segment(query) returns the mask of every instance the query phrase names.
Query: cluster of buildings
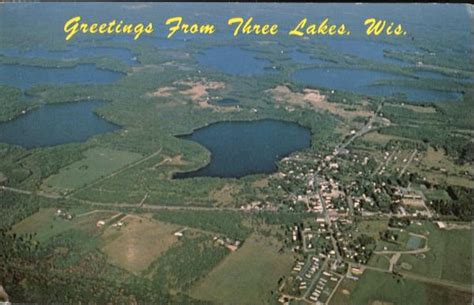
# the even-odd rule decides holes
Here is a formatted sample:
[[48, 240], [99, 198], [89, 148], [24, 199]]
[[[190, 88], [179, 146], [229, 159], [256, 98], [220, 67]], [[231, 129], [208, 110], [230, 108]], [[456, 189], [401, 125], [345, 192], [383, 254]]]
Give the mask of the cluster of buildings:
[[218, 236], [214, 236], [213, 239], [214, 242], [220, 246], [226, 247], [228, 249], [233, 252], [237, 250], [241, 245], [241, 241], [236, 239], [235, 240], [228, 237]]
[[[303, 152], [284, 158], [280, 163], [279, 172], [274, 175], [278, 189], [275, 193], [283, 193], [280, 207], [290, 211], [311, 213], [314, 217], [303, 223], [290, 225], [287, 237], [292, 250], [302, 256], [295, 264], [291, 275], [280, 289], [281, 294], [280, 303], [287, 304], [292, 300], [298, 300], [318, 305], [327, 304], [335, 290], [344, 277], [355, 279], [364, 272], [364, 268], [376, 248], [376, 242], [373, 237], [359, 232], [353, 221], [353, 216], [388, 217], [393, 218], [402, 225], [409, 224], [411, 217], [432, 216], [422, 192], [413, 190], [397, 180], [402, 175], [382, 174], [386, 171], [385, 167], [392, 158], [396, 161], [396, 156], [385, 153], [379, 163], [369, 155], [349, 154], [348, 150], [343, 148], [324, 155], [320, 153]], [[403, 160], [402, 164], [409, 164], [415, 154], [409, 159]]]
[[64, 210], [60, 209], [58, 209], [55, 214], [55, 216], [66, 220], [72, 220], [74, 216], [70, 213]]

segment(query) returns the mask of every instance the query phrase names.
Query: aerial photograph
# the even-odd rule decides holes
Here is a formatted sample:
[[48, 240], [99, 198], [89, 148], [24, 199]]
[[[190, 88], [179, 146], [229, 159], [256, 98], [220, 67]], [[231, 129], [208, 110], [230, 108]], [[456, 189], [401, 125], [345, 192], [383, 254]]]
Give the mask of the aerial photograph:
[[459, 3], [146, 3], [42, 3], [0, 3], [0, 304], [43, 304], [348, 305], [473, 305], [474, 115], [474, 5]]

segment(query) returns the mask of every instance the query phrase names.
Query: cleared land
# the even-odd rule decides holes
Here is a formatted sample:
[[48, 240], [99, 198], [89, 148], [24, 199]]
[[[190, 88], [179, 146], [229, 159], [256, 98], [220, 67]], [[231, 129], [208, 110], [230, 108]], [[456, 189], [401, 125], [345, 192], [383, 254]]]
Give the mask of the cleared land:
[[146, 269], [149, 265], [171, 246], [179, 240], [173, 233], [179, 230], [181, 227], [176, 225], [168, 224], [151, 219], [151, 218], [128, 215], [121, 220], [125, 224], [120, 229], [110, 226], [105, 230], [102, 237], [106, 245], [101, 249], [107, 256], [109, 262], [132, 272], [136, 273]]
[[421, 106], [409, 104], [398, 104], [392, 103], [394, 104], [390, 104], [390, 106], [395, 107], [399, 107], [411, 110], [415, 112], [422, 113], [436, 113], [437, 111], [435, 107], [431, 106]]
[[435, 150], [433, 147], [429, 147], [421, 161], [419, 168], [414, 168], [410, 171], [419, 171], [421, 175], [426, 177], [428, 181], [438, 184], [439, 183], [446, 183], [470, 188], [474, 188], [474, 181], [469, 176], [459, 174], [462, 173], [473, 173], [473, 168], [469, 164], [463, 165], [454, 164], [456, 163], [451, 157], [447, 156], [445, 151], [442, 149]]
[[467, 229], [463, 230], [443, 230], [437, 229], [432, 223], [428, 223], [423, 227], [430, 233], [427, 236], [430, 249], [427, 253], [416, 255], [402, 255], [399, 261], [400, 264], [405, 263], [403, 266], [410, 268], [409, 272], [416, 273], [435, 278], [449, 280], [462, 283], [471, 283], [472, 257], [472, 235], [471, 230]]
[[66, 220], [56, 216], [56, 209], [51, 208], [41, 209], [36, 213], [13, 226], [12, 231], [18, 234], [25, 234], [36, 233], [35, 240], [43, 242], [54, 236], [71, 229], [76, 229], [93, 235], [99, 231], [96, 226], [97, 220], [107, 220], [117, 214], [117, 212], [109, 211], [98, 211], [92, 212], [86, 216], [82, 217], [76, 217], [71, 220]]
[[44, 181], [42, 188], [47, 191], [51, 191], [55, 192], [60, 191], [66, 191], [82, 187], [95, 180], [113, 172], [143, 157], [140, 154], [131, 152], [115, 150], [106, 148], [93, 148], [88, 150], [84, 154], [85, 158], [61, 169], [59, 173], [50, 177]]
[[[447, 287], [427, 284], [412, 280], [400, 278], [388, 273], [366, 270], [356, 286], [351, 293], [350, 304], [357, 305], [378, 305], [382, 304], [405, 305], [424, 305], [468, 304], [470, 300], [470, 295]], [[332, 302], [333, 305], [338, 304]]]
[[212, 301], [221, 304], [267, 304], [271, 296], [271, 290], [276, 291], [278, 279], [282, 276], [290, 272], [293, 262], [293, 258], [291, 254], [279, 254], [277, 241], [254, 235], [247, 239], [241, 249], [230, 255], [218, 266], [213, 270], [200, 282], [195, 285], [191, 291], [191, 296], [200, 299]]
[[331, 113], [345, 118], [366, 117], [372, 117], [373, 112], [365, 109], [359, 104], [355, 110], [346, 110], [344, 105], [328, 102], [326, 96], [321, 94], [318, 90], [312, 89], [304, 89], [302, 93], [294, 92], [290, 90], [287, 86], [279, 85], [274, 88], [266, 91], [272, 95], [276, 102], [281, 103], [286, 103], [290, 105], [303, 107], [308, 106], [312, 107], [316, 109], [329, 111]]
[[379, 232], [385, 231], [388, 227], [388, 221], [386, 220], [361, 220], [357, 225], [357, 230], [356, 232], [360, 234], [364, 234], [370, 236], [376, 240], [380, 240], [380, 236]]
[[367, 133], [359, 139], [364, 140], [378, 144], [385, 145], [391, 140], [403, 140], [405, 141], [410, 139], [391, 135], [384, 134], [376, 131], [375, 132], [371, 132]]

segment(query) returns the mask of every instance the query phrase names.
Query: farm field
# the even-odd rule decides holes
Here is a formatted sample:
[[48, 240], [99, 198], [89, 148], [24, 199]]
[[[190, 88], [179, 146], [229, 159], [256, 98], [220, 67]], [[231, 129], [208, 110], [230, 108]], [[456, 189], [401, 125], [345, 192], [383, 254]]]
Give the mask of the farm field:
[[150, 218], [128, 215], [120, 220], [124, 225], [119, 229], [110, 226], [106, 228], [101, 237], [105, 245], [101, 250], [107, 255], [107, 258], [110, 263], [125, 269], [131, 272], [136, 273], [144, 270], [164, 252], [179, 240], [173, 233], [179, 230], [179, 226], [156, 221]]
[[109, 211], [97, 211], [84, 217], [76, 217], [72, 220], [67, 220], [56, 216], [56, 209], [48, 208], [41, 209], [36, 213], [16, 224], [12, 229], [16, 234], [28, 234], [36, 233], [34, 239], [41, 242], [44, 242], [53, 237], [69, 230], [79, 230], [90, 233], [97, 233], [96, 222], [101, 219], [106, 219], [112, 217], [117, 214], [117, 212]]
[[70, 191], [77, 188], [83, 187], [95, 180], [110, 174], [126, 165], [131, 163], [143, 157], [137, 153], [122, 151], [106, 148], [93, 148], [84, 152], [84, 159], [77, 161], [66, 167], [61, 169], [59, 173], [48, 178], [43, 183], [43, 189], [47, 191], [59, 192]]
[[236, 252], [231, 254], [226, 258], [201, 281], [194, 286], [191, 291], [191, 295], [198, 299], [213, 301], [219, 304], [268, 304], [271, 297], [270, 291], [275, 291], [277, 287], [278, 278], [286, 274], [291, 268], [292, 262], [292, 255], [287, 253], [282, 254], [278, 253], [278, 246], [274, 240], [256, 235], [252, 235], [245, 242], [241, 249]]
[[[425, 305], [466, 304], [470, 301], [470, 294], [457, 291], [450, 288], [423, 283], [412, 280], [406, 279], [395, 278], [392, 274], [367, 270], [358, 282], [357, 285], [350, 294], [351, 304], [358, 305], [379, 305], [383, 304], [404, 305]], [[330, 305], [340, 305], [334, 302]]]

